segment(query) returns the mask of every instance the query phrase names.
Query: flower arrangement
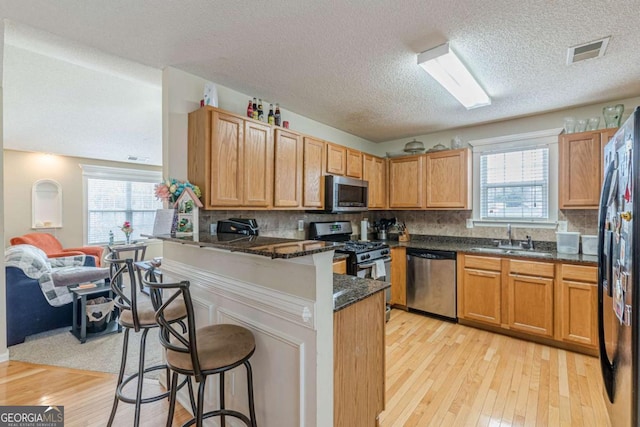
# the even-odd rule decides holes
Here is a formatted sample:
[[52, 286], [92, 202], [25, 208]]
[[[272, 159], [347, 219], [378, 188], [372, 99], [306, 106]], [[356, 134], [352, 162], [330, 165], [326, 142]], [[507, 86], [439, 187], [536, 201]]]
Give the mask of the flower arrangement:
[[171, 204], [175, 203], [178, 198], [186, 188], [190, 188], [199, 199], [201, 196], [201, 191], [199, 187], [190, 183], [189, 181], [180, 181], [174, 178], [169, 178], [155, 186], [155, 195], [157, 199], [167, 201]]
[[132, 229], [131, 224], [129, 221], [125, 221], [121, 227], [121, 231], [125, 234], [126, 239], [126, 243], [129, 244], [130, 242], [130, 236], [133, 231], [133, 227]]

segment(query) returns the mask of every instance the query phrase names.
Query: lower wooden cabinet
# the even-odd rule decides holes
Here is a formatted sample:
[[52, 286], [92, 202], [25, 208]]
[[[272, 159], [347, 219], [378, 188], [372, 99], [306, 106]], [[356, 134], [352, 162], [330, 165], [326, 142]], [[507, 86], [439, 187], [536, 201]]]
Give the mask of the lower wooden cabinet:
[[558, 304], [558, 321], [559, 325], [556, 338], [564, 342], [582, 345], [594, 349], [598, 347], [597, 328], [597, 267], [563, 264], [560, 265], [559, 292], [557, 292]]
[[342, 260], [334, 261], [333, 264], [333, 273], [342, 274], [347, 274], [347, 264], [346, 259], [340, 259]]
[[554, 301], [554, 264], [519, 260], [509, 260], [508, 296], [509, 309], [508, 322], [509, 328], [515, 330], [550, 338], [553, 337]]
[[458, 317], [498, 326], [502, 323], [502, 311], [501, 307], [502, 293], [501, 262], [499, 257], [467, 256], [461, 255], [458, 259], [459, 270], [458, 279]]
[[377, 416], [385, 409], [385, 292], [379, 292], [339, 311], [334, 314], [334, 426], [365, 427], [377, 426]]
[[391, 291], [390, 304], [392, 305], [406, 307], [406, 278], [407, 266], [406, 247], [391, 247]]

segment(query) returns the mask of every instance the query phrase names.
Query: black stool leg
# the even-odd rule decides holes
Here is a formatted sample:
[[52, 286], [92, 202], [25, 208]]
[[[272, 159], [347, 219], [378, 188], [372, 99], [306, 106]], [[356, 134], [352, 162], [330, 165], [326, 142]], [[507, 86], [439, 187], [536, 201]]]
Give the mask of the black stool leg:
[[195, 400], [193, 387], [192, 382], [192, 380], [190, 376], [187, 377], [187, 382], [189, 394], [190, 401], [192, 409], [193, 414], [195, 415], [197, 411], [196, 401]]
[[129, 332], [130, 328], [125, 328], [124, 338], [120, 370], [116, 386], [116, 391], [110, 417], [108, 421], [107, 427], [111, 427], [116, 413], [119, 400], [118, 392], [118, 388], [123, 380], [125, 370], [126, 366], [128, 346]]
[[253, 384], [252, 373], [252, 369], [250, 364], [248, 360], [244, 362], [247, 372], [248, 401], [249, 405], [250, 416], [251, 426], [256, 427], [256, 419], [254, 403]]
[[196, 421], [196, 427], [203, 427], [203, 418], [204, 402], [205, 386], [207, 377], [203, 376], [202, 380], [199, 385], [198, 396], [197, 408]]
[[173, 423], [173, 419], [174, 415], [176, 399], [177, 389], [176, 385], [178, 384], [178, 373], [174, 372], [172, 375], [169, 387], [170, 387], [169, 406], [169, 412], [166, 427], [171, 427]]
[[140, 342], [139, 365], [138, 370], [138, 379], [135, 405], [134, 424], [135, 427], [139, 426], [140, 419], [141, 405], [142, 394], [144, 375], [144, 365], [146, 345], [146, 339], [149, 329], [143, 329], [143, 330]]
[[[219, 373], [219, 394], [220, 410], [222, 410], [226, 409], [225, 406], [225, 391], [224, 393], [225, 387], [225, 380], [224, 371]], [[221, 416], [221, 427], [226, 427], [226, 423], [225, 416], [223, 413]]]

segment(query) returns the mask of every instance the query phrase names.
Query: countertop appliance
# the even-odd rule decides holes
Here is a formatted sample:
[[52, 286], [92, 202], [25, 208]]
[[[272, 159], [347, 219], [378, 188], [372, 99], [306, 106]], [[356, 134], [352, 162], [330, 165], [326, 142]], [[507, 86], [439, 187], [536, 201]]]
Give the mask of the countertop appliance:
[[368, 210], [368, 182], [362, 180], [339, 176], [325, 175], [325, 212], [330, 213], [360, 212]]
[[259, 228], [256, 219], [230, 218], [226, 220], [219, 220], [217, 224], [217, 233], [221, 233], [240, 234], [253, 236], [253, 235], [257, 236], [259, 233]]
[[430, 314], [449, 320], [457, 321], [456, 300], [456, 253], [454, 252], [407, 248], [407, 286], [406, 295], [407, 307], [412, 310]]
[[[350, 275], [391, 282], [391, 264], [390, 249], [388, 245], [382, 242], [360, 241], [351, 241], [352, 227], [350, 221], [334, 221], [332, 222], [311, 222], [309, 229], [309, 239], [338, 242], [344, 242], [344, 246], [335, 250], [337, 252], [347, 254], [347, 274]], [[390, 299], [390, 289], [386, 289], [386, 301], [387, 303], [386, 314], [387, 321], [389, 319], [390, 309], [389, 303]]]
[[640, 106], [634, 112], [604, 148], [605, 177], [601, 194], [599, 211], [598, 258], [598, 326], [599, 355], [604, 388], [603, 394], [612, 426], [637, 426], [639, 422], [640, 388], [639, 352], [640, 348], [639, 310], [640, 224], [634, 221], [635, 213], [640, 214], [640, 194], [636, 194], [640, 187]]

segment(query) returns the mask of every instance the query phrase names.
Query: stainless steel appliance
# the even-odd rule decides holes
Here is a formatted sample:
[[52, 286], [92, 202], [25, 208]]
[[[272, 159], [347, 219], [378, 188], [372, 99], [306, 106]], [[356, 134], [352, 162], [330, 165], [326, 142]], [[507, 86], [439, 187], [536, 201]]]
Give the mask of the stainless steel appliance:
[[230, 218], [226, 220], [222, 220], [218, 221], [217, 226], [217, 233], [223, 233], [240, 234], [253, 236], [257, 236], [259, 233], [259, 228], [256, 219], [234, 218]]
[[[347, 254], [347, 274], [371, 279], [391, 282], [391, 264], [390, 249], [387, 244], [380, 242], [351, 241], [352, 227], [350, 221], [334, 221], [332, 222], [311, 222], [309, 229], [309, 239], [339, 242], [344, 242], [344, 247], [335, 250], [338, 252]], [[390, 311], [389, 305], [390, 297], [390, 288], [386, 292], [387, 310], [387, 321]]]
[[346, 177], [327, 175], [325, 178], [325, 212], [331, 213], [352, 212], [368, 211], [368, 182], [361, 180]]
[[638, 408], [640, 404], [639, 358], [640, 342], [638, 293], [640, 258], [639, 224], [634, 221], [635, 212], [640, 213], [640, 198], [635, 195], [640, 186], [640, 110], [638, 107], [604, 148], [605, 177], [600, 200], [598, 246], [598, 323], [599, 355], [604, 388], [603, 394], [612, 426], [637, 426], [640, 421], [638, 417]]
[[409, 309], [435, 315], [457, 322], [456, 299], [456, 252], [428, 250], [407, 248], [407, 290], [406, 294], [407, 305]]

